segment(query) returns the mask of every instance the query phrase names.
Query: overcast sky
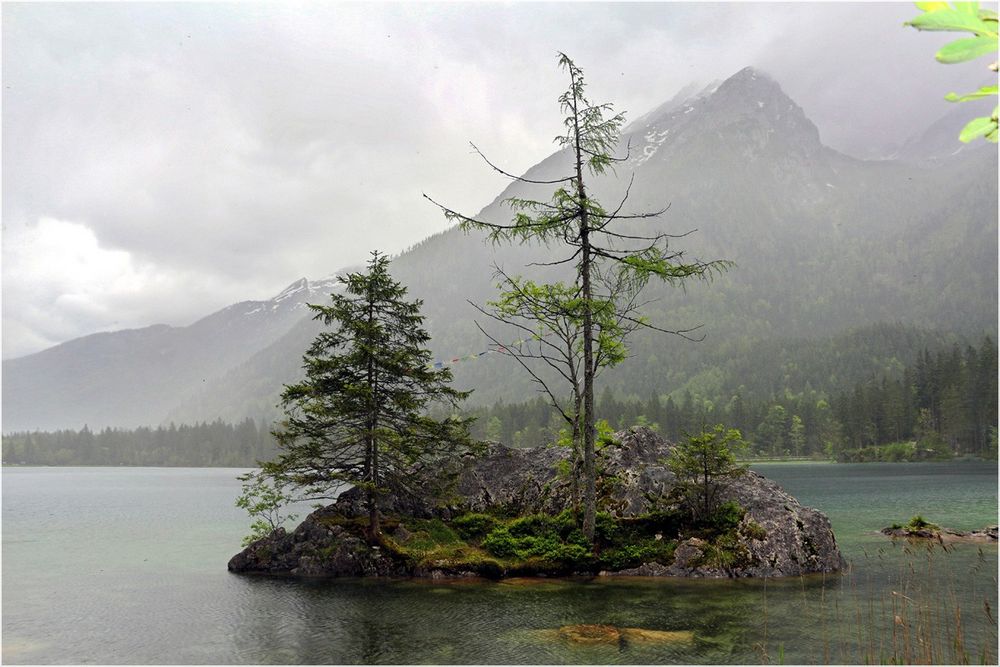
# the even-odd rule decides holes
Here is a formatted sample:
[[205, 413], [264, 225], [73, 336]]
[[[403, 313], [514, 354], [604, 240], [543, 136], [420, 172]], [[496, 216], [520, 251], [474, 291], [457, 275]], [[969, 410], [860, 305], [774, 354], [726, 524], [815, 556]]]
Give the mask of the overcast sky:
[[565, 50], [587, 73], [590, 95], [638, 117], [692, 81], [708, 83], [752, 64], [770, 73], [818, 126], [824, 143], [856, 155], [906, 139], [951, 109], [941, 98], [952, 89], [963, 93], [989, 80], [983, 62], [946, 66], [934, 62], [933, 52], [950, 37], [902, 27], [917, 11], [912, 4], [553, 3], [343, 4], [3, 4], [3, 357], [20, 356], [87, 333], [162, 323], [184, 325], [238, 300], [269, 298], [298, 277], [320, 278], [363, 260], [374, 247], [394, 254], [447, 226], [438, 211], [420, 197], [425, 191], [461, 210], [478, 211], [506, 185], [469, 152], [470, 139], [511, 171], [523, 171], [549, 154], [560, 125], [556, 98], [566, 85], [555, 54]]

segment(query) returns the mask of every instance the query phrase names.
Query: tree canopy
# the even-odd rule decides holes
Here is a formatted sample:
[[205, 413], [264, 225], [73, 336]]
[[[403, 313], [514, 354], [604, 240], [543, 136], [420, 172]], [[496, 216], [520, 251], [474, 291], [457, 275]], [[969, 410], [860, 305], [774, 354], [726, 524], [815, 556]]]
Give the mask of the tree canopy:
[[739, 431], [719, 424], [710, 429], [703, 429], [701, 433], [687, 437], [687, 441], [676, 444], [667, 461], [668, 467], [676, 475], [677, 481], [674, 490], [696, 519], [707, 519], [718, 505], [718, 492], [726, 481], [744, 474], [749, 466], [736, 463], [735, 450], [743, 448], [745, 444]]
[[277, 489], [292, 489], [295, 500], [332, 498], [346, 485], [355, 485], [365, 490], [369, 515], [369, 534], [376, 539], [379, 533], [379, 498], [386, 492], [402, 493], [418, 491], [408, 486], [414, 472], [467, 443], [466, 420], [453, 416], [438, 420], [425, 414], [431, 403], [442, 403], [454, 410], [467, 394], [449, 387], [451, 374], [448, 368], [432, 368], [430, 352], [424, 346], [430, 338], [422, 326], [421, 301], [405, 301], [406, 289], [389, 275], [387, 258], [374, 251], [365, 273], [351, 273], [339, 279], [345, 293], [331, 295], [331, 305], [310, 305], [317, 319], [334, 328], [319, 334], [303, 358], [306, 379], [299, 383], [286, 386], [281, 399], [286, 415], [274, 433], [281, 453], [275, 460], [263, 463], [260, 475], [273, 481]]

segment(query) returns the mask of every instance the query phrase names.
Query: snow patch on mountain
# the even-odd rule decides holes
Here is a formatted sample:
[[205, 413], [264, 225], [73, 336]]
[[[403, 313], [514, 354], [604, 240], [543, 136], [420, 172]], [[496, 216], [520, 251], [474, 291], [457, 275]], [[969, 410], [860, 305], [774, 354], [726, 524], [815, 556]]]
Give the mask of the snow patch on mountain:
[[326, 301], [331, 293], [342, 291], [342, 285], [336, 274], [312, 281], [304, 277], [299, 279], [292, 283], [272, 298], [264, 301], [250, 301], [230, 306], [229, 309], [241, 308], [243, 316], [249, 316], [281, 310], [303, 310], [307, 308], [309, 303], [317, 303]]
[[309, 283], [307, 279], [303, 277], [287, 287], [270, 301], [280, 302], [293, 296], [301, 291], [309, 289]]
[[666, 141], [670, 131], [669, 128], [662, 130], [653, 130], [645, 134], [644, 138], [647, 143], [642, 148], [642, 153], [633, 161], [636, 166], [645, 162], [655, 155], [659, 147]]

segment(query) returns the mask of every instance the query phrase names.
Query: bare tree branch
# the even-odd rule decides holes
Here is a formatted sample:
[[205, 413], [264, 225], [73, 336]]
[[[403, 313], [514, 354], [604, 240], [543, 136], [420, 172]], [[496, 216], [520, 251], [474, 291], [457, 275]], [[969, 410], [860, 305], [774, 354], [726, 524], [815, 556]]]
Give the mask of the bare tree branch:
[[[513, 357], [541, 388], [542, 392], [548, 395], [551, 404], [569, 424], [573, 423], [572, 417], [566, 413], [561, 404], [543, 380], [517, 355], [509, 355]], [[506, 346], [486, 331], [476, 322], [477, 328], [489, 339], [498, 346], [506, 349]]]
[[500, 168], [490, 161], [472, 141], [470, 145], [486, 164], [499, 173], [515, 181], [534, 184], [557, 184], [571, 181], [574, 176], [570, 176], [554, 180], [538, 180], [528, 179], [522, 176], [518, 176], [511, 174]]

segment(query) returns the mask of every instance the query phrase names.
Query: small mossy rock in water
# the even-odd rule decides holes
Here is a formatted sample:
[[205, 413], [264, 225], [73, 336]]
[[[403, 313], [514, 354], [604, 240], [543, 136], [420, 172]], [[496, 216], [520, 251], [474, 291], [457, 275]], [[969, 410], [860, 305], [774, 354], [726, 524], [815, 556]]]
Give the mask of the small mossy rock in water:
[[884, 528], [879, 532], [894, 538], [919, 539], [929, 539], [944, 542], [968, 542], [989, 543], [998, 541], [998, 526], [994, 525], [976, 531], [961, 531], [934, 526], [930, 527], [915, 528], [908, 526], [894, 526]]
[[[774, 577], [838, 571], [844, 564], [828, 520], [820, 511], [804, 507], [773, 482], [752, 471], [726, 482], [719, 492], [720, 501], [734, 501], [747, 511], [725, 538], [708, 541], [695, 537], [682, 538], [673, 553], [673, 561], [629, 563], [629, 567], [602, 574], [699, 577]], [[419, 576], [450, 577], [474, 574], [494, 578], [529, 573], [525, 568], [508, 570], [481, 551], [475, 556], [420, 563], [392, 546], [406, 542], [411, 531], [386, 524], [387, 538], [382, 548], [369, 546], [356, 530], [368, 512], [362, 492], [355, 488], [343, 492], [335, 503], [311, 513], [291, 534], [281, 529], [250, 545], [228, 563], [230, 571], [335, 576]], [[553, 515], [572, 506], [571, 482], [559, 471], [565, 468], [566, 448], [551, 447], [512, 449], [491, 442], [483, 454], [462, 456], [414, 476], [410, 488], [425, 489], [425, 495], [400, 492], [387, 494], [382, 505], [385, 516], [445, 522], [472, 514], [513, 517], [539, 513]], [[660, 510], [676, 479], [665, 463], [673, 446], [648, 428], [635, 428], [615, 434], [615, 442], [598, 451], [600, 510], [624, 520]], [[456, 534], [486, 530], [459, 523]], [[545, 567], [531, 574], [546, 574]]]
[[564, 588], [569, 584], [564, 580], [547, 577], [511, 577], [500, 581], [501, 585], [511, 587], [529, 587], [536, 590], [559, 590]]

